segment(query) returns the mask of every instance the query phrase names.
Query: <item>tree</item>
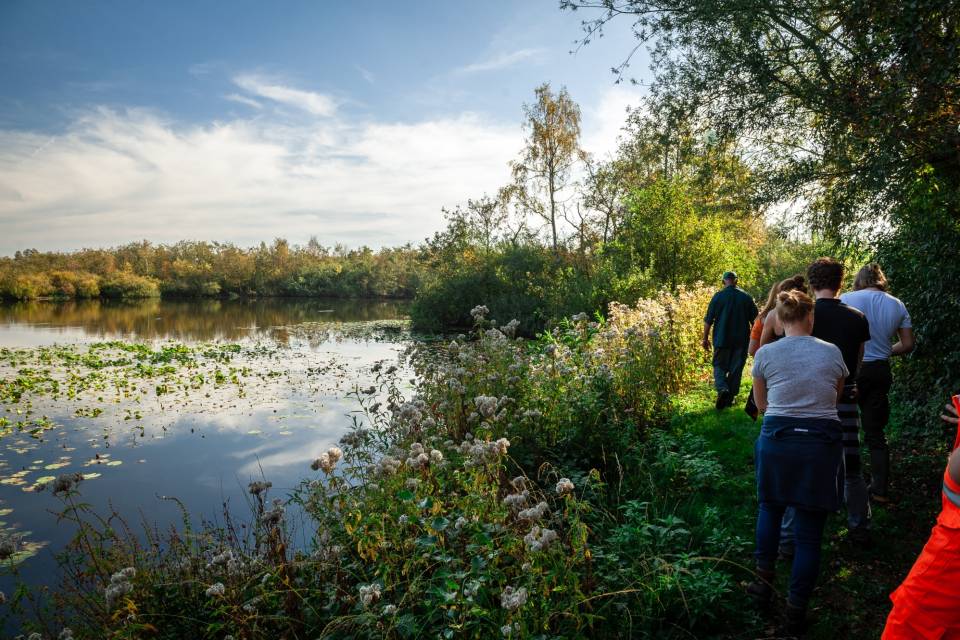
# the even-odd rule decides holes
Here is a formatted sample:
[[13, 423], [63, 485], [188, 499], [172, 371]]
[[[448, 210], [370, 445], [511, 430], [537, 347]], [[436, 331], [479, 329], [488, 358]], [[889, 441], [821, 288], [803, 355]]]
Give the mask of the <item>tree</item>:
[[[768, 202], [800, 197], [809, 201], [808, 214], [823, 228], [841, 231], [891, 215], [920, 170], [929, 166], [950, 191], [958, 190], [960, 177], [960, 0], [913, 0], [909, 2], [862, 0], [637, 0], [562, 0], [561, 6], [570, 10], [593, 9], [600, 14], [584, 22], [585, 43], [598, 36], [611, 21], [626, 15], [641, 43], [650, 42], [654, 79], [650, 111], [665, 117], [680, 114], [716, 131], [720, 139], [741, 138], [756, 150], [755, 166], [763, 168], [763, 195]], [[630, 57], [614, 70], [624, 78]]]
[[571, 173], [575, 163], [584, 159], [585, 155], [580, 146], [580, 125], [581, 115], [579, 107], [571, 98], [564, 87], [555, 95], [548, 82], [535, 89], [536, 102], [524, 106], [525, 122], [524, 127], [528, 134], [521, 157], [511, 164], [514, 183], [502, 191], [502, 196], [519, 204], [524, 211], [541, 218], [550, 226], [553, 251], [558, 251], [559, 241], [557, 222], [559, 212], [561, 191], [569, 185]]

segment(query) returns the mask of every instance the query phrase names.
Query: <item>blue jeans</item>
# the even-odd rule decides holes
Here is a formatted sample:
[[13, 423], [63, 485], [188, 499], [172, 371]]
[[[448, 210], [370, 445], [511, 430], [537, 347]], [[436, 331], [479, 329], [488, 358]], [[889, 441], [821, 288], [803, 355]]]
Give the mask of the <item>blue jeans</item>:
[[726, 391], [735, 397], [738, 393], [740, 388], [744, 366], [747, 358], [747, 351], [745, 346], [736, 348], [720, 347], [714, 349], [713, 362], [714, 385], [718, 393]]
[[[795, 550], [789, 588], [789, 603], [798, 607], [806, 607], [813, 590], [819, 570], [822, 536], [828, 512], [820, 510], [810, 510], [797, 507], [794, 511], [794, 520]], [[774, 571], [780, 539], [780, 528], [786, 506], [763, 502], [759, 506], [756, 533], [756, 549], [755, 556], [758, 568], [767, 571]]]

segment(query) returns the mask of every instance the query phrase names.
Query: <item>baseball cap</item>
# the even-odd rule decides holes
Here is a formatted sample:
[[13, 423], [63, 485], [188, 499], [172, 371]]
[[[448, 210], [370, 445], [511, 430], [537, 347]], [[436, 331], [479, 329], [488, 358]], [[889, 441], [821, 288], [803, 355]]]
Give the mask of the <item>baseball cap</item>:
[[727, 271], [722, 275], [722, 280], [726, 280], [731, 279], [735, 280], [739, 278], [738, 277], [737, 274], [733, 271]]

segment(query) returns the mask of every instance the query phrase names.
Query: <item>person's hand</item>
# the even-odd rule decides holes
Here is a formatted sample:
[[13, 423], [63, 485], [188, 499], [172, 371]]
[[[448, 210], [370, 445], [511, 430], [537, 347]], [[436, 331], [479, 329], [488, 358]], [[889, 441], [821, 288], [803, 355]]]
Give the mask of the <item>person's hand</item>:
[[705, 350], [709, 351], [711, 347], [710, 342], [708, 338], [703, 338], [702, 341], [702, 346]]
[[948, 423], [953, 424], [957, 424], [960, 420], [960, 416], [958, 416], [957, 411], [953, 404], [945, 404], [945, 413], [941, 414], [941, 419]]

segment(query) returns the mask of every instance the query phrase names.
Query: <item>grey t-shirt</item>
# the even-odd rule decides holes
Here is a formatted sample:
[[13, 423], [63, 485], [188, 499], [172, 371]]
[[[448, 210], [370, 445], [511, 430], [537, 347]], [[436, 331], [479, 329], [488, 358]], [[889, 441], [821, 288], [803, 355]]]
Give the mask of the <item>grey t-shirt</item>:
[[768, 406], [765, 415], [805, 418], [839, 419], [836, 408], [838, 380], [846, 377], [849, 373], [839, 348], [832, 344], [810, 336], [788, 336], [760, 348], [754, 357], [753, 376], [761, 378], [766, 382]]
[[865, 289], [846, 293], [840, 296], [842, 302], [861, 311], [869, 322], [871, 339], [865, 343], [863, 362], [887, 360], [892, 356], [892, 340], [897, 334], [899, 329], [912, 328], [911, 317], [902, 301], [886, 292], [875, 289]]

